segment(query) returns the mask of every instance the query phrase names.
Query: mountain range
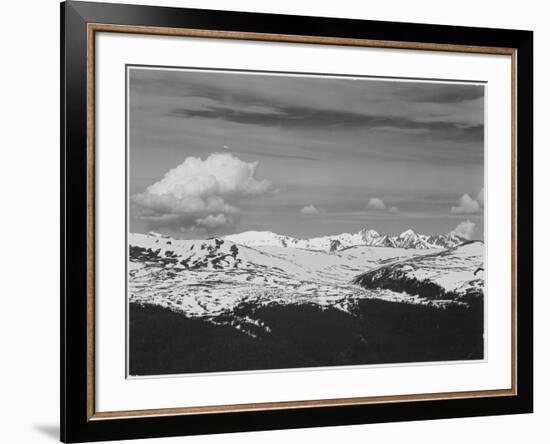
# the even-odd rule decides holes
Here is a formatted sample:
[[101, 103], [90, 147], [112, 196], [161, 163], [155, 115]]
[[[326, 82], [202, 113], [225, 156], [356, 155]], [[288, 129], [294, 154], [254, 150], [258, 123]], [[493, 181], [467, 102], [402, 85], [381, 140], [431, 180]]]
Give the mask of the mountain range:
[[307, 239], [302, 239], [266, 231], [248, 231], [223, 237], [223, 239], [242, 245], [259, 247], [266, 246], [275, 246], [287, 248], [297, 248], [330, 252], [339, 251], [351, 247], [361, 245], [413, 249], [429, 249], [452, 248], [467, 241], [467, 239], [452, 233], [441, 235], [429, 235], [421, 234], [409, 229], [397, 235], [382, 235], [371, 229], [363, 229], [355, 233], [344, 233]]
[[[441, 244], [427, 243], [433, 236], [419, 235], [409, 230], [395, 237], [381, 236], [370, 229], [357, 233], [302, 240], [267, 232], [248, 232], [221, 238], [197, 240], [177, 240], [155, 233], [129, 235], [129, 285], [131, 302], [159, 305], [197, 317], [215, 317], [230, 312], [242, 303], [269, 304], [313, 304], [321, 306], [337, 306], [344, 311], [358, 299], [374, 297], [404, 302], [441, 305], [465, 292], [461, 285], [468, 289], [483, 281], [476, 274], [476, 269], [483, 266], [483, 243], [479, 241], [466, 241], [454, 235], [437, 237]], [[436, 285], [437, 293], [425, 298], [424, 292], [413, 290]], [[369, 279], [369, 273], [385, 271], [382, 278]], [[382, 241], [391, 242], [390, 246], [380, 245]], [[444, 242], [452, 247], [446, 248], [439, 246]]]
[[420, 235], [408, 230], [397, 236], [382, 236], [370, 229], [356, 233], [303, 240], [265, 232], [250, 232], [219, 238], [192, 240], [178, 240], [157, 233], [129, 234], [128, 288], [129, 310], [129, 371], [131, 375], [149, 375], [263, 369], [475, 359], [483, 358], [483, 332], [484, 244], [480, 241], [469, 241], [450, 235], [437, 237]]

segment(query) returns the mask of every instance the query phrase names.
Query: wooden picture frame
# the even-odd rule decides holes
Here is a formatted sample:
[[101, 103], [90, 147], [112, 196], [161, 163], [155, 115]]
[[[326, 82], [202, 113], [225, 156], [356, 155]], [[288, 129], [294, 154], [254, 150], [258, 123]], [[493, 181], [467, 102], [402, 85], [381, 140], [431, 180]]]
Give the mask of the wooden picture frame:
[[[61, 4], [61, 93], [61, 191], [62, 222], [61, 269], [61, 438], [63, 442], [76, 442], [341, 425], [532, 412], [533, 406], [532, 228], [533, 90], [533, 34], [529, 31], [478, 28], [341, 19], [78, 2], [68, 2]], [[95, 284], [96, 251], [95, 144], [96, 136], [95, 75], [96, 33], [148, 36], [176, 36], [294, 44], [309, 44], [477, 54], [505, 55], [511, 58], [512, 178], [510, 193], [512, 212], [512, 256], [510, 260], [512, 283], [511, 385], [509, 389], [461, 391], [383, 396], [363, 396], [307, 400], [296, 399], [287, 401], [149, 409], [98, 411], [96, 407], [96, 380], [95, 333], [96, 329]]]

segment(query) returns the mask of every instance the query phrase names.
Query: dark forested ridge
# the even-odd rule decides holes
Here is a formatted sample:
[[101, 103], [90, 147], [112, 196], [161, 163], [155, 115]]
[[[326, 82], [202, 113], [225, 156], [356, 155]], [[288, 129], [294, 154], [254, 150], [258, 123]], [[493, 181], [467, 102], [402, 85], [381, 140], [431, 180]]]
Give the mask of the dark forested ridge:
[[483, 299], [479, 298], [466, 305], [449, 305], [443, 308], [370, 299], [361, 300], [350, 313], [334, 308], [324, 309], [312, 304], [254, 306], [246, 305], [238, 307], [231, 316], [252, 319], [267, 328], [242, 331], [231, 325], [216, 325], [203, 318], [192, 318], [159, 306], [130, 303], [129, 370], [131, 375], [151, 375], [333, 366], [483, 359]]

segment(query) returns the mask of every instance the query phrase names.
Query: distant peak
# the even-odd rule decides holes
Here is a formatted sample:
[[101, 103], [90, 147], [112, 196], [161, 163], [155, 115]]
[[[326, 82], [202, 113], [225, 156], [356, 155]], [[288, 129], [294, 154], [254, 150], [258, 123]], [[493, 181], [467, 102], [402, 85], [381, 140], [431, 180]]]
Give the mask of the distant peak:
[[278, 234], [271, 231], [266, 231], [252, 230], [248, 230], [250, 231], [239, 232], [241, 233], [237, 233], [234, 235], [240, 234], [238, 235], [249, 234], [267, 234], [271, 235]]
[[379, 236], [379, 233], [375, 230], [367, 228], [362, 228], [359, 233], [369, 234]]
[[407, 237], [412, 236], [416, 234], [411, 228], [409, 228], [400, 234], [399, 237]]

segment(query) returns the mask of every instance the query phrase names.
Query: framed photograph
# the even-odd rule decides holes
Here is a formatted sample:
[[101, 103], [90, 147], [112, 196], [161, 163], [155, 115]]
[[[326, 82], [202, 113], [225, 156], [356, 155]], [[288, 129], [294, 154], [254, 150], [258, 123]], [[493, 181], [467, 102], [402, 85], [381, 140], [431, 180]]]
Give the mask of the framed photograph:
[[77, 2], [62, 3], [62, 143], [61, 434], [64, 442], [75, 442], [520, 413], [532, 412], [532, 32], [524, 31]]

